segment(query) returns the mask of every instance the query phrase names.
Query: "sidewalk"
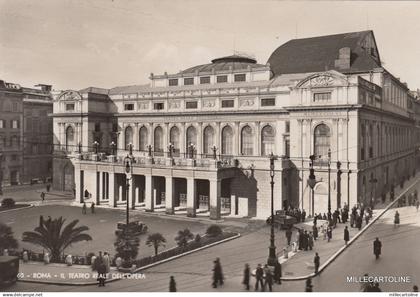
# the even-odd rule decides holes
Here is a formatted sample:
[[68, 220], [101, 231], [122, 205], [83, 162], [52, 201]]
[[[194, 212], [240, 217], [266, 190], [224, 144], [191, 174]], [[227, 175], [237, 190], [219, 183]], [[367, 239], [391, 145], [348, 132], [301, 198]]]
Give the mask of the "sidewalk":
[[[320, 259], [320, 271], [323, 269], [338, 256], [338, 252], [345, 246], [344, 237], [344, 227], [348, 226], [350, 237], [349, 246], [352, 240], [363, 232], [366, 227], [364, 219], [361, 231], [356, 228], [351, 228], [349, 222], [345, 224], [337, 223], [337, 227], [333, 229], [332, 240], [329, 242], [320, 238], [314, 242], [314, 247], [312, 251], [298, 251], [297, 253], [289, 252], [289, 257], [285, 260], [283, 256], [279, 257], [279, 260], [282, 264], [283, 280], [294, 280], [306, 278], [314, 273], [314, 262], [315, 253], [318, 252]], [[415, 178], [412, 178], [404, 184], [406, 185], [402, 190], [399, 186], [395, 191], [395, 197], [394, 201], [389, 201], [389, 197], [385, 203], [376, 204], [373, 212], [373, 216], [369, 223], [370, 224], [374, 222], [385, 210], [388, 206], [399, 199], [402, 193], [409, 189], [408, 194], [412, 191], [410, 187], [416, 183], [420, 182], [420, 174], [417, 174]], [[306, 221], [308, 222], [298, 224], [294, 227], [301, 228], [312, 232], [312, 221]]]

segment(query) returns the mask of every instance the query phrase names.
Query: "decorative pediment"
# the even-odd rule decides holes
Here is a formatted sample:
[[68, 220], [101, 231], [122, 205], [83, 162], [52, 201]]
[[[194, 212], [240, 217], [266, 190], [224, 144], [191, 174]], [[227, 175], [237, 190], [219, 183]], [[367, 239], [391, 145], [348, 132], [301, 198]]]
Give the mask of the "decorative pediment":
[[296, 86], [296, 88], [320, 88], [327, 87], [344, 86], [348, 86], [349, 84], [346, 76], [338, 72], [334, 71], [327, 71], [329, 72], [317, 73], [307, 77], [299, 82]]
[[69, 100], [74, 101], [78, 101], [82, 100], [82, 96], [81, 95], [78, 91], [70, 90], [66, 90], [59, 94], [58, 99], [59, 100], [65, 100], [65, 101]]

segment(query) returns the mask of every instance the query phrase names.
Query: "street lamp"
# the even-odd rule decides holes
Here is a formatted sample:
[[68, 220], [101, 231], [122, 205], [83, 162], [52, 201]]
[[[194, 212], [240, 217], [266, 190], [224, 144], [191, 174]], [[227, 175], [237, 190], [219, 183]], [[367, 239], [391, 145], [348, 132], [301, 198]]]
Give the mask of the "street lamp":
[[328, 220], [331, 221], [331, 188], [330, 184], [331, 180], [330, 178], [331, 168], [331, 150], [329, 147], [328, 152]]
[[131, 143], [128, 144], [129, 156], [131, 157], [133, 154], [133, 144]]
[[110, 144], [111, 148], [111, 155], [116, 155], [116, 145], [114, 141], [113, 140]]
[[93, 143], [95, 155], [99, 154], [98, 153], [98, 151], [99, 143], [97, 141], [93, 141], [95, 142]]
[[311, 190], [312, 198], [311, 196], [312, 206], [311, 212], [313, 217], [315, 215], [314, 210], [314, 187], [316, 184], [316, 177], [314, 173], [314, 169], [313, 167], [314, 165], [315, 155], [310, 155], [309, 157], [311, 161], [309, 165], [310, 165], [310, 174], [308, 180], [308, 185], [310, 186]]
[[129, 155], [127, 155], [124, 159], [125, 168], [126, 176], [126, 226], [128, 229], [129, 219], [129, 189], [130, 187], [129, 182], [132, 177], [132, 157]]
[[277, 158], [278, 157], [272, 154], [271, 152], [270, 157], [270, 174], [271, 180], [270, 185], [271, 183], [271, 230], [270, 237], [269, 256], [267, 262], [268, 266], [274, 266], [277, 262], [275, 242], [274, 229], [274, 173], [275, 175], [274, 168], [275, 170], [274, 162]]
[[168, 148], [168, 157], [171, 158], [172, 158], [174, 150], [174, 145], [171, 143], [169, 143]]
[[148, 157], [152, 157], [152, 145], [148, 144], [150, 145], [147, 145], [148, 153]]
[[189, 150], [189, 155], [190, 159], [193, 159], [194, 157], [195, 145], [192, 143], [190, 143]]

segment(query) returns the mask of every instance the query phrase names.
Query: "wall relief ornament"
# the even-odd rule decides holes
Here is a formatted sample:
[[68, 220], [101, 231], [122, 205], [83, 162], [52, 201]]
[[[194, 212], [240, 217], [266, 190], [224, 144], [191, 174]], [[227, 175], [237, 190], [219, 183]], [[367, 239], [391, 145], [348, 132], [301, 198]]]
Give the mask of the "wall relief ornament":
[[254, 99], [242, 99], [244, 100], [240, 100], [240, 106], [246, 107], [249, 106], [253, 106], [255, 103]]
[[176, 109], [180, 108], [180, 102], [178, 101], [170, 101], [169, 104], [169, 108], [172, 109]]
[[76, 91], [72, 90], [68, 90], [63, 92], [58, 96], [58, 100], [70, 100], [74, 101], [74, 100], [78, 101], [82, 100], [82, 97], [80, 93]]
[[141, 102], [138, 104], [139, 108], [140, 109], [148, 109], [149, 107], [149, 102]]
[[203, 102], [203, 106], [206, 108], [211, 108], [215, 106], [215, 100], [206, 100]]

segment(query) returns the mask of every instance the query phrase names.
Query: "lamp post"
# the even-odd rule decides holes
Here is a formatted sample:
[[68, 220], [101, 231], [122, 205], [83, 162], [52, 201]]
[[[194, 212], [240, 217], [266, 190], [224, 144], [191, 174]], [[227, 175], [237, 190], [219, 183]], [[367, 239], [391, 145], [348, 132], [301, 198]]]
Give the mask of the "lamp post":
[[132, 157], [129, 155], [128, 155], [124, 158], [126, 177], [126, 226], [128, 229], [129, 219], [129, 189], [130, 187], [129, 182], [132, 177]]
[[174, 145], [171, 143], [169, 143], [168, 148], [168, 157], [171, 158], [172, 158], [174, 150]]
[[110, 144], [111, 150], [111, 155], [116, 155], [116, 145], [114, 141], [113, 140]]
[[310, 155], [309, 157], [311, 161], [309, 165], [310, 167], [310, 174], [308, 180], [308, 185], [310, 186], [311, 190], [312, 197], [311, 198], [311, 202], [312, 206], [311, 211], [312, 216], [316, 215], [315, 214], [314, 211], [314, 187], [316, 184], [316, 179], [313, 166], [314, 166], [315, 155]]
[[331, 180], [330, 178], [331, 170], [331, 150], [329, 147], [328, 152], [328, 220], [331, 221], [331, 188], [330, 184]]
[[195, 145], [192, 143], [190, 143], [189, 150], [189, 155], [190, 159], [194, 159], [194, 157]]
[[128, 144], [129, 156], [132, 157], [133, 155], [133, 144], [131, 143]]
[[147, 145], [148, 153], [148, 157], [152, 157], [152, 145], [148, 144], [150, 145]]
[[93, 145], [94, 147], [94, 152], [96, 156], [98, 154], [98, 150], [99, 144], [97, 141], [94, 141]]
[[275, 167], [274, 166], [274, 162], [277, 158], [278, 157], [272, 154], [271, 152], [270, 157], [270, 174], [271, 180], [270, 185], [271, 183], [271, 230], [270, 237], [269, 256], [267, 262], [268, 266], [274, 266], [277, 262], [275, 241], [274, 230], [274, 176], [275, 172], [274, 171]]

